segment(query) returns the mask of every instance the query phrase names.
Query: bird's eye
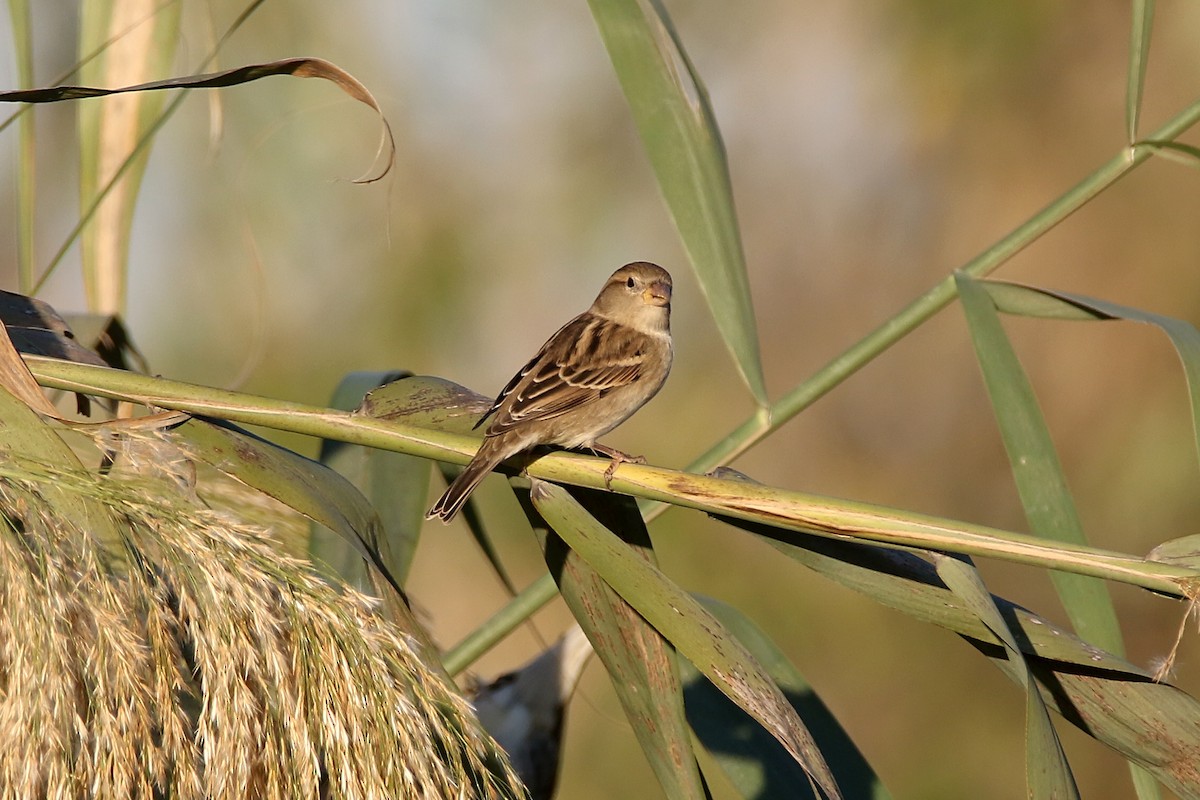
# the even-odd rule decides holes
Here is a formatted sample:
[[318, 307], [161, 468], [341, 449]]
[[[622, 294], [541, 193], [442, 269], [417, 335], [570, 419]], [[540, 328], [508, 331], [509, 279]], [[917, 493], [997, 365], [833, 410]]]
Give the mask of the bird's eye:
[[626, 282], [626, 286], [631, 289], [635, 287], [635, 280], [633, 277], [629, 277]]

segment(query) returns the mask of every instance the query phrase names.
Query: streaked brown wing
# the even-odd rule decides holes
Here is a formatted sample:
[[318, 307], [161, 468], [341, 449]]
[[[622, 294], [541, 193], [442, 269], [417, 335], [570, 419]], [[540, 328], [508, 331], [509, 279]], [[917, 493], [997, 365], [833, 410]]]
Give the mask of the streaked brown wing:
[[516, 373], [497, 395], [488, 411], [473, 425], [473, 430], [478, 428], [491, 416], [499, 410], [522, 382], [526, 380], [541, 362], [548, 360], [554, 361], [558, 357], [549, 355], [550, 349], [563, 350], [562, 342], [573, 342], [586, 325], [591, 316], [585, 313], [571, 320], [548, 339], [524, 367]]
[[495, 418], [488, 429], [488, 434], [498, 434], [529, 421], [555, 418], [593, 402], [612, 389], [630, 384], [640, 378], [642, 359], [640, 347], [642, 335], [585, 312], [559, 330], [501, 392], [489, 414], [495, 413]]
[[487, 419], [495, 413], [521, 382], [535, 367], [543, 357], [545, 350], [548, 343], [519, 371], [513, 377], [501, 390], [486, 413], [475, 423], [471, 430], [478, 429]]

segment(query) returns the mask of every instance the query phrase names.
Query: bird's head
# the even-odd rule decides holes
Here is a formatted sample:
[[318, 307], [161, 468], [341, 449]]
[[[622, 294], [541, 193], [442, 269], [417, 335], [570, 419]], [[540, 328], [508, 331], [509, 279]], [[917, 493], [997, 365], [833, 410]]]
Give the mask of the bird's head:
[[613, 273], [591, 307], [594, 312], [618, 322], [642, 329], [664, 329], [668, 326], [672, 291], [672, 278], [664, 268], [649, 262], [640, 261], [627, 264]]

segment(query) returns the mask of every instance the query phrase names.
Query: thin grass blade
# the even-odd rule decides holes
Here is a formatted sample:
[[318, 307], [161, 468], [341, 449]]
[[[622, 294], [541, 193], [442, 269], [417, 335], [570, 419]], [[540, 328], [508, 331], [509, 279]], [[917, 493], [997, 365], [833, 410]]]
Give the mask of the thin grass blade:
[[[22, 115], [19, 132], [16, 190], [17, 218], [17, 263], [18, 287], [23, 294], [33, 291], [35, 258], [34, 247], [36, 197], [36, 130], [34, 113]], [[29, 0], [8, 0], [18, 81], [22, 87], [31, 87], [33, 83], [33, 31]]]
[[755, 319], [724, 147], [705, 87], [687, 55], [666, 10], [658, 0], [589, 0], [589, 4], [668, 206], [720, 332], [758, 406], [767, 406]]
[[[87, 208], [96, 201], [100, 188], [110, 181], [137, 149], [138, 153], [82, 232], [81, 249], [86, 295], [90, 311], [106, 314], [123, 314], [126, 294], [125, 278], [133, 211], [150, 148], [137, 145], [161, 112], [163, 97], [136, 93], [105, 103], [83, 104], [77, 108], [80, 146], [80, 208]], [[102, 86], [139, 84], [170, 71], [178, 38], [182, 3], [161, 4], [158, 0], [99, 0], [83, 4], [80, 28], [79, 53], [88, 53], [112, 39], [116, 30], [124, 33], [96, 58], [83, 65], [80, 72], [83, 82]]]
[[378, 115], [382, 129], [379, 154], [384, 160], [383, 166], [377, 173], [354, 179], [354, 183], [371, 183], [379, 180], [389, 172], [395, 161], [395, 141], [389, 125], [378, 103], [368, 89], [350, 74], [331, 62], [318, 58], [301, 57], [251, 64], [216, 72], [192, 75], [112, 88], [65, 85], [32, 89], [0, 92], [0, 102], [47, 103], [162, 90], [231, 87], [274, 76], [290, 76], [300, 78], [318, 78], [332, 83], [353, 99], [371, 108]]
[[981, 284], [992, 298], [998, 310], [1009, 313], [1040, 317], [1097, 321], [1126, 320], [1155, 326], [1168, 336], [1180, 359], [1188, 389], [1197, 454], [1200, 458], [1200, 331], [1189, 322], [1077, 294], [1054, 291], [1012, 283], [989, 280]]
[[[1195, 328], [1178, 320], [1169, 320], [1129, 309], [1110, 307], [1102, 310], [1095, 302], [1071, 296], [1049, 293], [1019, 285], [985, 281], [984, 286], [997, 306], [1011, 313], [1019, 313], [1036, 317], [1070, 320], [1124, 319], [1137, 318], [1159, 325], [1175, 341], [1178, 353], [1186, 366], [1190, 358], [1200, 354]], [[1136, 764], [1132, 764], [1135, 791], [1141, 800], [1154, 800], [1160, 797], [1159, 785]], [[1188, 385], [1192, 395], [1194, 420], [1200, 420], [1195, 414], [1196, 400], [1193, 380], [1189, 378]], [[985, 306], [980, 306], [977, 311], [995, 318], [995, 312], [989, 312]], [[1105, 648], [1119, 652], [1110, 641]], [[1195, 444], [1200, 450], [1200, 434]], [[1200, 432], [1200, 421], [1193, 428]], [[1020, 365], [1015, 365], [1016, 371], [1020, 371]], [[1024, 373], [1019, 378], [1024, 381]]]
[[1127, 82], [1126, 113], [1127, 137], [1131, 145], [1137, 141], [1137, 132], [1140, 115], [1149, 55], [1155, 8], [1155, 0], [1133, 0], [1130, 49]]
[[[1088, 544], [1056, 452], [1032, 388], [1000, 323], [995, 306], [980, 283], [960, 273], [955, 277], [975, 349], [1027, 520], [1033, 533], [1057, 541]], [[1125, 652], [1119, 624], [1107, 589], [1099, 579], [1052, 570], [1051, 577], [1071, 621], [1082, 638], [1119, 655]]]
[[1146, 148], [1167, 159], [1181, 163], [1194, 169], [1200, 169], [1200, 148], [1180, 142], [1157, 140], [1144, 140], [1136, 143], [1135, 148]]

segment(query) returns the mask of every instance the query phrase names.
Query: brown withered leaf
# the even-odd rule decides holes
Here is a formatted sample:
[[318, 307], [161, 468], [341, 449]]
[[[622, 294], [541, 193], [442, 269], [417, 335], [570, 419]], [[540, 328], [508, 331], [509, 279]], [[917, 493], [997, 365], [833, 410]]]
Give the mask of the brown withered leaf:
[[395, 160], [395, 142], [390, 126], [371, 92], [354, 77], [332, 63], [320, 58], [300, 57], [247, 65], [223, 71], [158, 80], [130, 86], [112, 88], [66, 85], [0, 92], [0, 102], [48, 103], [107, 96], [125, 93], [175, 89], [220, 88], [234, 86], [281, 74], [304, 78], [320, 78], [331, 82], [352, 98], [370, 107], [378, 114], [383, 127], [379, 151], [386, 152], [385, 164], [378, 175], [355, 178], [354, 183], [371, 183], [379, 180], [389, 172]]

